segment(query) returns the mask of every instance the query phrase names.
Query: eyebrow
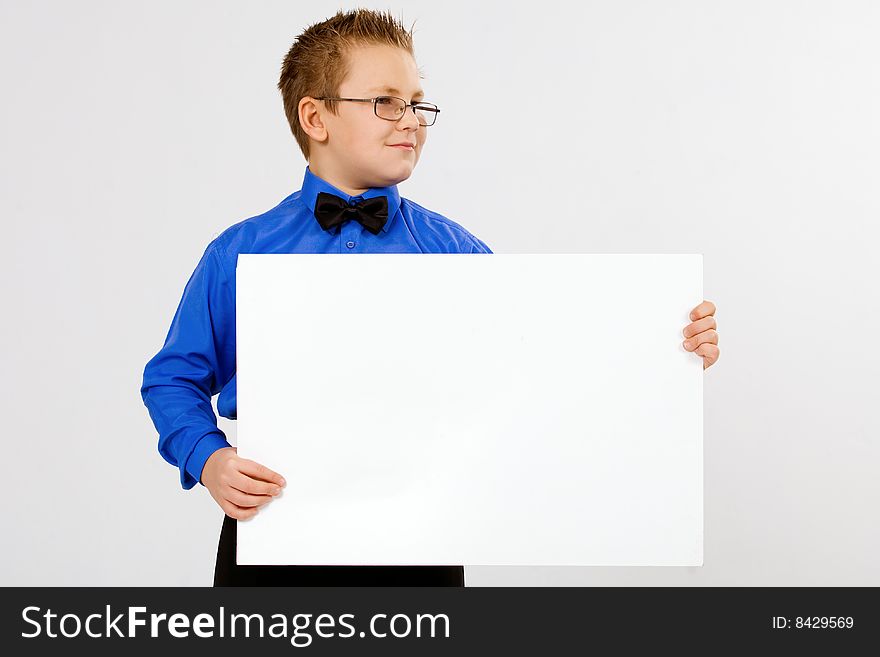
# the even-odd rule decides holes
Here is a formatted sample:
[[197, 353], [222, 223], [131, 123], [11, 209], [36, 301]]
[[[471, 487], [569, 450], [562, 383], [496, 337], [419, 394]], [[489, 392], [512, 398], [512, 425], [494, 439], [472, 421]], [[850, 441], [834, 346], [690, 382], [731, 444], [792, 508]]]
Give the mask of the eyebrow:
[[[379, 91], [397, 94], [402, 94], [401, 91], [393, 87], [374, 87], [371, 91]], [[412, 96], [413, 99], [418, 98], [424, 98], [424, 92], [420, 90]]]

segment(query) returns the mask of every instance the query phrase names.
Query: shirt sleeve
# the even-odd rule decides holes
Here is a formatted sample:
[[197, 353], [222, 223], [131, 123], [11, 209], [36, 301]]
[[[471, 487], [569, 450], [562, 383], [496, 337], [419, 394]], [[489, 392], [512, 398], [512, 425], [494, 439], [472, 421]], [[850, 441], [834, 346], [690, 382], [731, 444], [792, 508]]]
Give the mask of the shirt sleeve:
[[473, 240], [471, 253], [485, 253], [492, 254], [493, 252], [488, 246], [488, 245], [481, 240], [475, 236], [471, 235], [472, 240]]
[[231, 446], [219, 428], [210, 400], [235, 373], [235, 297], [234, 282], [223, 268], [215, 242], [209, 244], [186, 285], [163, 346], [145, 367], [141, 395], [159, 435], [158, 451], [166, 461], [179, 468], [181, 486], [187, 490], [201, 482], [201, 472], [209, 456], [218, 449]]

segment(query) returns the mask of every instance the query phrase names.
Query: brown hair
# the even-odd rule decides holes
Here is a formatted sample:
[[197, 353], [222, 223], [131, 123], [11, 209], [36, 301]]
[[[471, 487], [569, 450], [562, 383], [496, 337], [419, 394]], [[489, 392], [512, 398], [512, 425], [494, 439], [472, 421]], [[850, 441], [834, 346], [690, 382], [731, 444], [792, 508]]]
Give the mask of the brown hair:
[[[390, 13], [364, 9], [355, 9], [344, 12], [340, 11], [329, 19], [309, 26], [294, 42], [283, 61], [278, 87], [282, 95], [284, 110], [292, 132], [305, 158], [309, 160], [309, 138], [300, 124], [298, 114], [298, 104], [304, 96], [337, 96], [339, 87], [349, 71], [349, 65], [346, 55], [351, 47], [363, 45], [388, 45], [405, 49], [414, 57], [412, 30], [407, 31]], [[337, 111], [337, 101], [325, 101], [328, 110], [334, 115]]]

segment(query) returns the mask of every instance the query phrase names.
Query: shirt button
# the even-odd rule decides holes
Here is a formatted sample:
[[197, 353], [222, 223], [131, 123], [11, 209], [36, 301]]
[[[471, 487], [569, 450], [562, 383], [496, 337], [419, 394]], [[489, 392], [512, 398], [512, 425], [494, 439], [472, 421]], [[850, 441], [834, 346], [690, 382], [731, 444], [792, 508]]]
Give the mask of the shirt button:
[[346, 242], [346, 245], [349, 249], [354, 248], [355, 244], [356, 245], [354, 241], [350, 241]]

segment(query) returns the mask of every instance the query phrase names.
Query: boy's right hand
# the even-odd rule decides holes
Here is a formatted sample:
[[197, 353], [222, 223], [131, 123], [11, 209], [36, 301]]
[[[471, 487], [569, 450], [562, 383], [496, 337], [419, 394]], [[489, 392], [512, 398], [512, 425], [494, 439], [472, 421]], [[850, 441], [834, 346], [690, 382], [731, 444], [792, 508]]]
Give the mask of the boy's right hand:
[[269, 502], [280, 493], [286, 483], [282, 476], [259, 463], [237, 456], [237, 447], [226, 447], [215, 451], [209, 457], [202, 470], [201, 481], [224, 512], [229, 516], [238, 520], [244, 520], [253, 517], [258, 511], [259, 507]]

